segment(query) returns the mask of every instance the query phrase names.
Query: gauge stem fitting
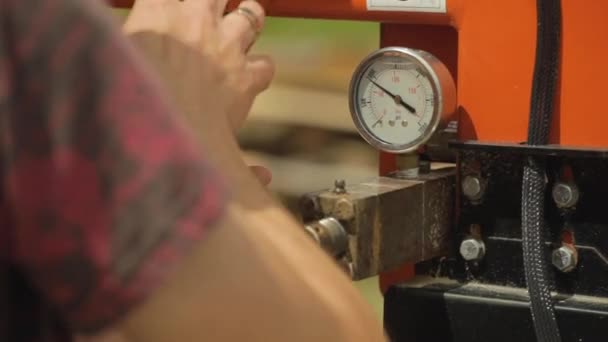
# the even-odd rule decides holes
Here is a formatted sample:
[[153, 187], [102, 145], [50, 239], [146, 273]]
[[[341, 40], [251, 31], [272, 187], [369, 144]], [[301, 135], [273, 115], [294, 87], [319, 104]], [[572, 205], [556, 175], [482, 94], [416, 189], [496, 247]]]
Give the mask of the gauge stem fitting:
[[419, 173], [419, 162], [420, 158], [417, 152], [413, 152], [409, 153], [401, 154], [396, 155], [397, 173], [398, 178], [410, 178], [417, 177]]

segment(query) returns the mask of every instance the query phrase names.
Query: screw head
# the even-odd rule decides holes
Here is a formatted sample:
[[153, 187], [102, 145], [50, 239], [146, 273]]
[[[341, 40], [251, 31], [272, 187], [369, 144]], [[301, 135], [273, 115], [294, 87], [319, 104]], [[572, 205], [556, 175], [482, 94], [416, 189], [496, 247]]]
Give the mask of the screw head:
[[469, 239], [463, 240], [460, 246], [460, 253], [463, 258], [467, 261], [479, 261], [484, 257], [485, 253], [485, 244], [480, 240], [471, 238]]
[[578, 187], [574, 184], [559, 182], [554, 185], [552, 192], [552, 196], [554, 201], [558, 207], [563, 208], [570, 208], [576, 205], [578, 202], [580, 194], [579, 193]]
[[462, 182], [462, 190], [464, 195], [470, 200], [478, 200], [482, 198], [483, 194], [483, 185], [481, 179], [478, 177], [469, 175], [464, 178]]
[[570, 272], [576, 268], [578, 262], [576, 252], [572, 247], [563, 246], [554, 250], [552, 254], [552, 262], [555, 267], [562, 272]]

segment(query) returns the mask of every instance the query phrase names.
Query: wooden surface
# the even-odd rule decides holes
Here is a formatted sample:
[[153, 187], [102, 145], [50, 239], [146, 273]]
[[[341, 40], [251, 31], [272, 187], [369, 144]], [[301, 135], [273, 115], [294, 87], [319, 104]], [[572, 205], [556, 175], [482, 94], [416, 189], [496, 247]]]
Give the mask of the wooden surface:
[[345, 91], [329, 90], [320, 85], [309, 87], [283, 81], [274, 83], [271, 88], [259, 96], [254, 106], [250, 117], [250, 121], [260, 121], [324, 128], [330, 130], [350, 132], [356, 132], [348, 107], [348, 98]]

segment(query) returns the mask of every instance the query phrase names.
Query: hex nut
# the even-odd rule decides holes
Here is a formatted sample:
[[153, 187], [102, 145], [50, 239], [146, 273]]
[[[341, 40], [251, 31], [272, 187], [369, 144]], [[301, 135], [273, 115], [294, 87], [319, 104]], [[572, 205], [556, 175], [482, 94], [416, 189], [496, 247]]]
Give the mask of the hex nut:
[[578, 188], [575, 184], [559, 182], [555, 184], [552, 190], [552, 196], [554, 201], [559, 208], [569, 208], [573, 207], [578, 203], [580, 195]]
[[576, 268], [578, 261], [576, 250], [571, 247], [563, 246], [554, 250], [552, 254], [552, 262], [555, 267], [562, 272], [566, 273], [570, 272]]
[[470, 238], [462, 241], [460, 248], [460, 253], [463, 258], [467, 261], [478, 261], [482, 259], [485, 255], [485, 245], [483, 241], [474, 238]]

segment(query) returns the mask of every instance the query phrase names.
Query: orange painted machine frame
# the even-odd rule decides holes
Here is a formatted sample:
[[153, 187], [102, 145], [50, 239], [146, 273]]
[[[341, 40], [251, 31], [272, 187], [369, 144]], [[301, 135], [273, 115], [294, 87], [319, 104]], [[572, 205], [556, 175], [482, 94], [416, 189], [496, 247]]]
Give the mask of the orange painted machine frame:
[[[447, 65], [457, 82], [458, 102], [459, 138], [498, 142], [522, 142], [526, 141], [532, 80], [535, 57], [536, 31], [536, 1], [522, 0], [500, 1], [478, 0], [447, 0], [447, 13], [441, 14], [366, 11], [366, 0], [263, 0], [269, 16], [374, 21], [381, 22], [381, 46], [403, 46], [427, 50], [435, 55]], [[608, 20], [604, 19], [608, 11], [608, 1], [592, 0], [587, 2], [573, 1], [562, 1], [563, 20], [562, 49], [558, 95], [550, 142], [570, 146], [595, 147], [608, 147], [608, 105], [602, 102], [607, 90], [608, 68], [602, 64], [608, 57]], [[394, 155], [380, 154], [380, 174], [391, 171], [395, 168]], [[381, 282], [384, 287], [396, 277], [402, 279], [413, 274], [411, 267], [383, 276]], [[113, 0], [114, 5], [129, 6], [132, 0]]]

